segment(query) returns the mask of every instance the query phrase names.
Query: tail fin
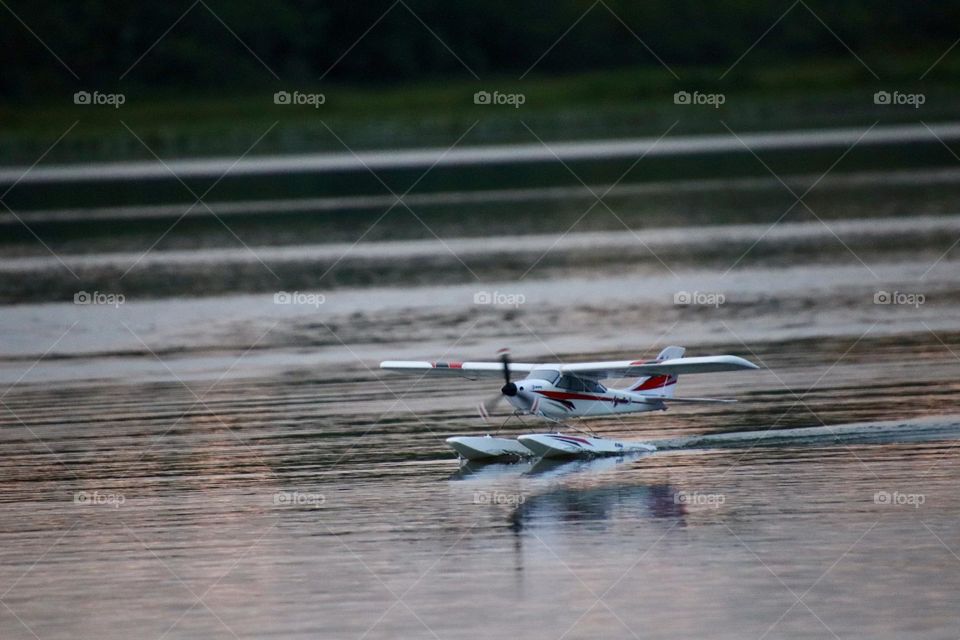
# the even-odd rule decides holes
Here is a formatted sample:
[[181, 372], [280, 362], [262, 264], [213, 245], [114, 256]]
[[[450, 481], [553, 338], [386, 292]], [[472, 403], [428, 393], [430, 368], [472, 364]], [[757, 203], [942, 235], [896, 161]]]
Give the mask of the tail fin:
[[[647, 393], [651, 395], [668, 396], [672, 397], [675, 389], [678, 378], [676, 375], [654, 375], [652, 376], [645, 376], [638, 378], [631, 388], [631, 391], [643, 393]], [[662, 350], [655, 361], [662, 361], [682, 357], [685, 351], [684, 347], [674, 346], [669, 346]]]

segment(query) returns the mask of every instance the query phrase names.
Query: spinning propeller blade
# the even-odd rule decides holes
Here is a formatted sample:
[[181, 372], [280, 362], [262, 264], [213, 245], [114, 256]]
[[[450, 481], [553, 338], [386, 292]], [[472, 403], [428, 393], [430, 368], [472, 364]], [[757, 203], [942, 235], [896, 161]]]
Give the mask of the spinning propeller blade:
[[511, 382], [510, 375], [510, 369], [509, 350], [505, 348], [498, 350], [503, 367], [503, 372], [505, 383], [501, 390], [501, 393], [486, 400], [478, 405], [478, 412], [481, 418], [486, 422], [492, 412], [505, 396], [513, 396], [517, 394], [516, 386]]
[[478, 404], [478, 412], [481, 418], [487, 423], [490, 414], [502, 400], [504, 396], [501, 394], [489, 398], [483, 402]]
[[498, 351], [503, 367], [503, 372], [504, 376], [505, 384], [510, 384], [511, 382], [510, 376], [509, 359], [509, 349], [503, 348]]

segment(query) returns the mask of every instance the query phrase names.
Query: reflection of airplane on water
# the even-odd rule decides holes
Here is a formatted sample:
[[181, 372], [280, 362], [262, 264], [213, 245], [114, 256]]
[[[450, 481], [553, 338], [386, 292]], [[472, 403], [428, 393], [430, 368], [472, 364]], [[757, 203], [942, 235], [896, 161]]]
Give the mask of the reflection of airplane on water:
[[636, 520], [648, 517], [682, 520], [686, 514], [685, 505], [676, 501], [677, 491], [670, 484], [636, 485], [604, 484], [599, 486], [585, 487], [559, 486], [542, 493], [529, 496], [512, 510], [510, 516], [511, 528], [520, 532], [529, 522], [546, 523], [586, 523], [601, 527], [606, 526], [614, 516]]
[[623, 517], [639, 519], [650, 517], [682, 520], [686, 514], [685, 504], [676, 501], [677, 490], [670, 484], [624, 484], [613, 481], [604, 483], [601, 473], [637, 458], [633, 456], [628, 458], [600, 458], [563, 461], [544, 459], [538, 461], [509, 464], [465, 464], [451, 476], [451, 480], [468, 482], [473, 486], [489, 486], [491, 491], [503, 490], [503, 486], [494, 483], [499, 480], [527, 478], [534, 480], [566, 478], [582, 472], [589, 472], [597, 481], [590, 486], [555, 485], [542, 492], [523, 496], [512, 503], [509, 518], [512, 530], [519, 531], [530, 521], [535, 520], [539, 524], [581, 522], [602, 524], [609, 521], [614, 513]]
[[545, 552], [544, 545], [557, 538], [580, 540], [589, 545], [592, 532], [612, 527], [641, 529], [669, 530], [686, 522], [687, 506], [676, 499], [676, 488], [668, 483], [645, 483], [622, 473], [603, 473], [649, 454], [637, 456], [566, 460], [545, 459], [510, 464], [466, 463], [449, 478], [451, 487], [474, 491], [473, 500], [486, 495], [484, 502], [496, 518], [505, 517], [505, 525], [513, 532], [512, 541], [517, 584], [523, 584], [528, 560], [540, 564], [538, 553]]
[[628, 457], [612, 457], [585, 459], [552, 459], [548, 458], [530, 459], [512, 463], [487, 463], [466, 461], [450, 476], [450, 480], [490, 480], [524, 476], [545, 478], [567, 476], [582, 471], [602, 472], [615, 467], [630, 459], [636, 459], [639, 455]]

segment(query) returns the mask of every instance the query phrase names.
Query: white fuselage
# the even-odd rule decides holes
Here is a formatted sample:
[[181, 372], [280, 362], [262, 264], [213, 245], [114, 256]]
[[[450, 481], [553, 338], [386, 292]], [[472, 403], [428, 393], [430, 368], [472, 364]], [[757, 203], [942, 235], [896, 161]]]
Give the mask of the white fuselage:
[[574, 417], [588, 417], [663, 410], [667, 407], [662, 400], [643, 393], [620, 389], [608, 389], [593, 381], [578, 379], [572, 381], [559, 379], [560, 386], [548, 380], [535, 378], [528, 378], [516, 382], [518, 393], [514, 396], [508, 396], [507, 400], [519, 411], [555, 420], [562, 420]]

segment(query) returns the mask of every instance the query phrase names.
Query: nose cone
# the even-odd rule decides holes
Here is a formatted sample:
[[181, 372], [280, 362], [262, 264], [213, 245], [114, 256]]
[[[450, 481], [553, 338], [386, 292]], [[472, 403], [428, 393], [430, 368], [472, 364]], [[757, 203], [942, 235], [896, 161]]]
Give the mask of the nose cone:
[[502, 386], [501, 391], [505, 396], [512, 397], [516, 396], [518, 391], [517, 386], [512, 381]]

